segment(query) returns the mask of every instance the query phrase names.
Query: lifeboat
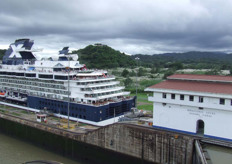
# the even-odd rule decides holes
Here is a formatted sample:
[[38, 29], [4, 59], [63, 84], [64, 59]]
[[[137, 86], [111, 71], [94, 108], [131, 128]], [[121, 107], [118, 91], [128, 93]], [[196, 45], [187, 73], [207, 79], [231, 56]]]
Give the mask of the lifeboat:
[[0, 96], [5, 96], [6, 93], [4, 92], [0, 92]]

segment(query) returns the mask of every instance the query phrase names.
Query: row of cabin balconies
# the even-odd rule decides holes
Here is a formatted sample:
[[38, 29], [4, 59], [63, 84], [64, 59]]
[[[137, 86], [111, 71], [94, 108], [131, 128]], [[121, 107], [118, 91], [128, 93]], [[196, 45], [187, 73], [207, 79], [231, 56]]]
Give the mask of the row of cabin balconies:
[[59, 84], [63, 85], [65, 83], [62, 81], [55, 81], [51, 80], [47, 81], [49, 80], [37, 79], [30, 79], [19, 77], [11, 77], [1, 76], [0, 74], [0, 79], [9, 80], [14, 80], [28, 82], [37, 82], [51, 84]]
[[114, 80], [115, 78], [115, 76], [111, 76], [101, 77], [96, 77], [98, 76], [94, 77], [89, 78], [89, 77], [78, 79], [75, 81], [82, 82], [98, 82], [103, 81]]
[[131, 93], [129, 92], [122, 92], [121, 90], [119, 91], [109, 92], [105, 93], [101, 94], [103, 93], [95, 94], [85, 94], [85, 99], [90, 100], [101, 100], [115, 97], [119, 96], [123, 96], [128, 95]]
[[[71, 76], [69, 80], [72, 80], [81, 82], [85, 82], [98, 81], [111, 80], [115, 79], [115, 77], [111, 75], [104, 76], [98, 77], [100, 76], [89, 77], [73, 77], [77, 74], [65, 72], [60, 73], [56, 73], [51, 71], [45, 72], [41, 71], [44, 73], [40, 74], [40, 72], [38, 72], [33, 73], [31, 72], [27, 73], [28, 75], [28, 76], [27, 77], [25, 72], [25, 76], [22, 76], [28, 79], [38, 79], [49, 80], [66, 81], [68, 80], [68, 75]], [[1, 74], [0, 76], [11, 77], [23, 77], [21, 76], [11, 75]], [[64, 76], [64, 79], [60, 79], [55, 77], [56, 76]], [[31, 74], [30, 77], [29, 74], [30, 74]], [[91, 76], [91, 74], [89, 75]]]
[[33, 79], [19, 78], [6, 77], [0, 76], [0, 79], [7, 80], [12, 80], [13, 82], [17, 82], [17, 83], [21, 82], [25, 84], [30, 84], [34, 82], [39, 83], [53, 84], [54, 86], [54, 84], [57, 85], [62, 85], [65, 83], [61, 81], [49, 81], [45, 80]]
[[43, 87], [50, 88], [59, 89], [63, 89], [64, 91], [65, 87], [63, 85], [55, 84], [47, 83], [49, 84], [42, 82], [35, 82], [35, 81], [33, 82], [21, 80], [14, 79], [16, 80], [6, 79], [0, 79], [0, 82], [4, 82], [12, 84], [19, 84], [33, 86]]
[[34, 91], [45, 92], [57, 94], [68, 95], [68, 91], [61, 90], [55, 89], [50, 89], [42, 87], [30, 86], [20, 85], [14, 84], [4, 83], [0, 83], [0, 85], [1, 85], [5, 87], [14, 88], [14, 90], [21, 90]]
[[122, 90], [126, 87], [120, 86], [116, 86], [112, 87], [107, 87], [97, 88], [91, 89], [93, 88], [89, 89], [91, 88], [83, 89], [81, 89], [82, 94], [83, 93], [90, 94], [95, 94], [109, 92], [120, 90]]
[[79, 86], [81, 87], [84, 88], [82, 87], [89, 88], [99, 87], [106, 86], [111, 86], [120, 84], [120, 82], [118, 81], [110, 81], [112, 82], [108, 82], [104, 83], [104, 82], [99, 83], [95, 83], [84, 85]]
[[86, 82], [78, 82], [76, 83], [78, 87], [79, 86], [85, 86], [93, 84], [102, 84], [112, 82], [112, 80], [106, 80], [102, 81], [98, 81]]

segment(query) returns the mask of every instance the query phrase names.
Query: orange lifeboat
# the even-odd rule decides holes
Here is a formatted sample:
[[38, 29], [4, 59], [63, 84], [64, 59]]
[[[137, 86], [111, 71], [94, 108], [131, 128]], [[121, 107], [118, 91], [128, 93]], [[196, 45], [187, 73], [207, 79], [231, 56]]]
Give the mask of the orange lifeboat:
[[5, 92], [0, 92], [0, 95], [5, 95]]

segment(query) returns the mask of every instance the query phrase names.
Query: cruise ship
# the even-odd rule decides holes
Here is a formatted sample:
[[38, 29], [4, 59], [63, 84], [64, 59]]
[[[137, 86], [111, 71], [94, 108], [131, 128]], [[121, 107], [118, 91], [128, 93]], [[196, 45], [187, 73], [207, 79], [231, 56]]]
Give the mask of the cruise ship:
[[123, 117], [124, 113], [130, 111], [135, 105], [136, 97], [129, 97], [130, 92], [125, 92], [123, 86], [120, 86], [120, 82], [115, 80], [114, 76], [110, 75], [104, 70], [93, 70], [87, 69], [86, 65], [79, 63], [77, 54], [73, 54], [69, 52], [69, 47], [65, 47], [56, 54], [49, 56], [41, 54], [42, 49], [39, 49], [34, 46], [34, 41], [29, 39], [18, 39], [9, 46], [3, 57], [2, 63], [0, 66], [0, 95], [1, 103], [13, 104], [18, 107], [28, 110], [35, 111], [47, 110], [57, 116], [62, 117], [81, 122], [99, 126], [104, 126], [118, 121], [119, 117]]

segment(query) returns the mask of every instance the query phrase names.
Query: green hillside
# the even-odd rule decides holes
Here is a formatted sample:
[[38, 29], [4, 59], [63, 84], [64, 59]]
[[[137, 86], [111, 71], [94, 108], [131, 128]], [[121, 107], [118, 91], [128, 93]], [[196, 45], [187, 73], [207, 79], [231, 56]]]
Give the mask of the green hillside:
[[0, 59], [1, 61], [4, 55], [6, 50], [4, 50], [0, 49]]
[[80, 63], [86, 64], [88, 68], [96, 68], [100, 69], [107, 68], [126, 67], [132, 67], [136, 65], [135, 61], [129, 56], [125, 54], [115, 50], [110, 47], [106, 45], [97, 46], [93, 45], [90, 45], [82, 49], [76, 50], [78, 51], [73, 51], [73, 53], [77, 53], [79, 55], [79, 59]]
[[167, 53], [163, 54], [145, 55], [140, 55], [142, 54], [137, 55], [133, 55], [132, 58], [134, 58], [139, 57], [140, 59], [141, 64], [145, 66], [152, 66], [164, 67], [169, 68], [176, 65], [176, 64], [181, 63], [187, 68], [193, 68], [197, 69], [200, 68], [204, 68], [209, 69], [217, 67], [221, 67], [221, 69], [227, 69], [231, 67], [232, 63], [232, 54], [229, 54], [221, 52], [205, 52], [191, 51], [193, 52], [177, 53]]

